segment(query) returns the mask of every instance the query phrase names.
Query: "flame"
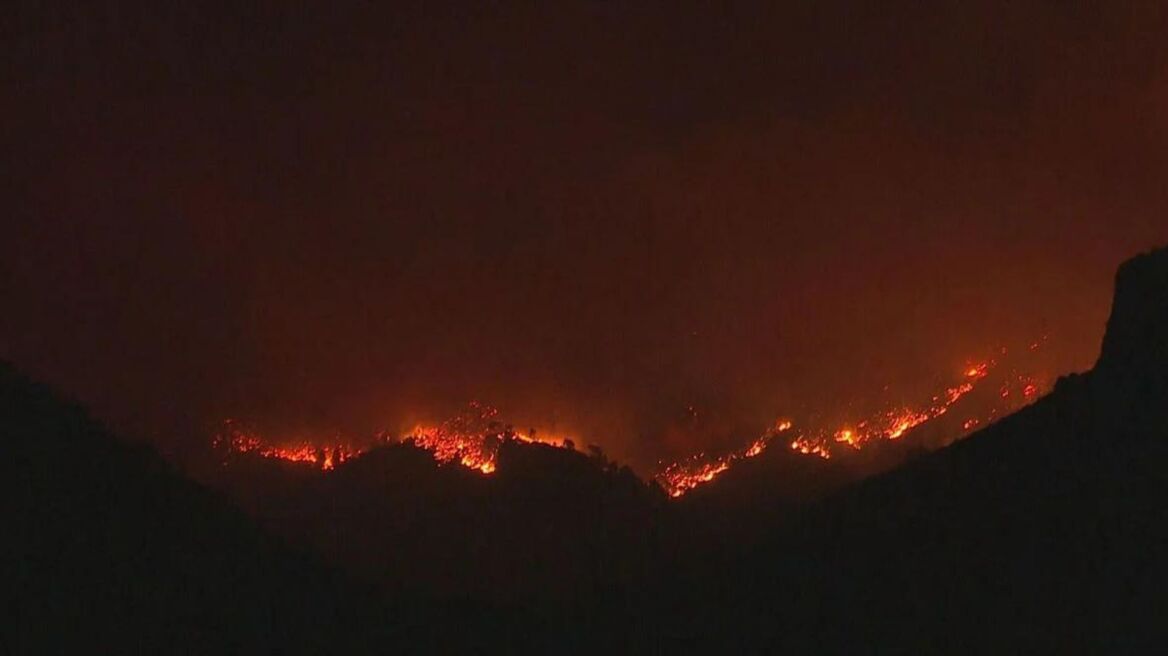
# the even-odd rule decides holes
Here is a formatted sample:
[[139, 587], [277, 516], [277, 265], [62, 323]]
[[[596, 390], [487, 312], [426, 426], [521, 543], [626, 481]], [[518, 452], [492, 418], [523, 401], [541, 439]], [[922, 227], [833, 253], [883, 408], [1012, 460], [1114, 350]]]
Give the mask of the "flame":
[[[789, 444], [791, 450], [804, 455], [814, 455], [826, 460], [832, 457], [830, 442], [844, 444], [858, 451], [869, 442], [877, 439], [896, 440], [913, 428], [945, 413], [952, 404], [973, 389], [973, 384], [965, 383], [946, 390], [942, 404], [923, 411], [904, 408], [886, 412], [874, 418], [860, 422], [853, 427], [844, 427], [831, 431], [818, 431], [797, 435]], [[713, 479], [726, 470], [736, 461], [761, 454], [772, 437], [793, 428], [791, 420], [780, 420], [770, 431], [739, 454], [732, 454], [708, 462], [702, 461], [702, 455], [694, 456], [690, 460], [668, 465], [655, 478], [674, 499]], [[967, 376], [985, 377], [989, 366], [979, 365], [965, 372]]]
[[340, 442], [321, 446], [306, 442], [288, 446], [269, 445], [254, 432], [244, 428], [235, 419], [224, 420], [223, 430], [213, 437], [212, 443], [217, 449], [225, 450], [230, 454], [254, 453], [265, 458], [283, 460], [289, 462], [312, 464], [327, 472], [343, 462], [361, 454], [365, 451]]
[[[962, 369], [959, 381], [936, 394], [919, 407], [897, 406], [874, 414], [865, 419], [840, 426], [799, 429], [788, 444], [793, 452], [830, 460], [843, 445], [857, 452], [872, 443], [898, 440], [915, 428], [944, 415], [991, 374], [999, 362], [991, 360], [971, 363]], [[510, 440], [574, 449], [574, 442], [565, 436], [551, 436], [531, 430], [525, 435], [498, 421], [498, 409], [472, 401], [460, 414], [437, 425], [417, 425], [398, 441], [411, 443], [428, 451], [439, 464], [455, 463], [488, 476], [496, 471], [499, 445]], [[724, 455], [709, 458], [704, 452], [664, 466], [653, 477], [669, 496], [675, 498], [714, 480], [736, 463], [762, 454], [774, 438], [794, 430], [793, 420], [781, 418], [744, 449]], [[267, 443], [255, 432], [242, 429], [235, 420], [226, 420], [223, 431], [214, 437], [213, 445], [230, 453], [254, 453], [262, 457], [315, 465], [325, 472], [367, 451], [336, 439], [324, 447], [303, 442], [290, 446], [274, 446]], [[961, 425], [962, 436], [984, 423], [1034, 400], [1047, 385], [1034, 377], [1012, 374], [998, 391], [1001, 402], [983, 417], [968, 417]], [[393, 441], [384, 432], [375, 435], [375, 442]], [[695, 418], [698, 411], [691, 406], [688, 410]], [[1036, 341], [1030, 345], [1031, 352], [1039, 347]], [[1010, 394], [1016, 384], [1019, 394]]]
[[574, 448], [574, 442], [568, 437], [547, 436], [532, 429], [525, 435], [497, 421], [498, 409], [474, 401], [459, 415], [436, 426], [417, 425], [403, 440], [429, 451], [439, 463], [444, 464], [456, 460], [463, 466], [487, 474], [495, 473], [498, 446], [505, 440], [514, 440], [526, 443], [538, 443], [564, 448]]
[[831, 455], [829, 451], [821, 445], [813, 443], [807, 438], [801, 436], [794, 439], [790, 445], [791, 449], [805, 455], [816, 455], [824, 459], [830, 459]]
[[752, 458], [762, 453], [767, 447], [772, 438], [791, 429], [793, 424], [790, 420], [779, 419], [768, 432], [753, 442], [744, 450], [708, 461], [704, 460], [704, 454], [698, 454], [687, 460], [673, 463], [663, 468], [654, 478], [671, 497], [676, 498], [701, 485], [713, 481], [717, 476], [726, 471], [737, 461]]
[[[845, 446], [857, 451], [874, 442], [898, 440], [911, 430], [944, 415], [991, 374], [998, 362], [994, 360], [973, 362], [965, 367], [958, 382], [945, 388], [920, 407], [896, 407], [877, 413], [869, 418], [842, 426], [813, 428], [798, 431], [789, 443], [790, 450], [799, 454], [815, 456], [827, 460], [832, 458], [836, 449]], [[667, 466], [654, 477], [672, 497], [676, 498], [713, 479], [739, 460], [759, 455], [765, 448], [769, 439], [778, 433], [791, 430], [793, 426], [790, 420], [783, 419], [743, 452], [711, 459], [699, 455]], [[1028, 376], [1018, 376], [1016, 381], [1021, 387], [1021, 400], [1010, 400], [1011, 381], [1007, 382], [1001, 389], [1002, 408], [991, 407], [987, 421], [997, 416], [1000, 410], [1009, 411], [1034, 400], [1045, 386]], [[961, 424], [961, 437], [983, 423], [983, 419], [973, 417]], [[1033, 342], [1028, 350], [1035, 351], [1039, 343]], [[1000, 352], [1003, 357], [1008, 353], [1003, 347]]]
[[[531, 444], [538, 443], [564, 448], [575, 449], [573, 440], [564, 436], [549, 436], [531, 429], [526, 435], [496, 421], [498, 409], [477, 402], [472, 402], [458, 415], [435, 426], [417, 425], [398, 441], [393, 439], [383, 432], [375, 435], [373, 443], [399, 442], [410, 443], [431, 453], [435, 460], [441, 464], [456, 462], [460, 465], [487, 475], [495, 473], [498, 447], [503, 441], [512, 440]], [[338, 442], [324, 446], [302, 443], [292, 446], [277, 446], [269, 444], [254, 431], [243, 429], [236, 421], [229, 419], [224, 422], [224, 430], [213, 437], [213, 446], [220, 450], [226, 450], [229, 455], [251, 453], [270, 459], [313, 464], [326, 471], [334, 469], [338, 465], [367, 451]]]

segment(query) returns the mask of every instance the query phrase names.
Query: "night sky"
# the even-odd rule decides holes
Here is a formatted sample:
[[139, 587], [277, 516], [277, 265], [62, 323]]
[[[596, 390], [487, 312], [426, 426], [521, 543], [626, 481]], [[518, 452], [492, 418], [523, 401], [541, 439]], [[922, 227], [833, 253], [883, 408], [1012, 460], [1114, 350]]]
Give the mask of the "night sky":
[[807, 2], [759, 10], [712, 8], [692, 12], [597, 3], [441, 8], [437, 2], [365, 4], [342, 10], [327, 3], [21, 3], [0, 22], [1, 62], [0, 356], [71, 393], [121, 430], [183, 454], [203, 444], [207, 427], [227, 416], [249, 417], [276, 432], [393, 429], [447, 415], [474, 398], [492, 404], [518, 423], [571, 431], [634, 464], [752, 436], [778, 414], [800, 409], [825, 410], [888, 385], [898, 390], [959, 369], [968, 357], [1049, 333], [1049, 374], [1084, 369], [1097, 354], [1117, 263], [1168, 240], [1168, 13], [1160, 3]]

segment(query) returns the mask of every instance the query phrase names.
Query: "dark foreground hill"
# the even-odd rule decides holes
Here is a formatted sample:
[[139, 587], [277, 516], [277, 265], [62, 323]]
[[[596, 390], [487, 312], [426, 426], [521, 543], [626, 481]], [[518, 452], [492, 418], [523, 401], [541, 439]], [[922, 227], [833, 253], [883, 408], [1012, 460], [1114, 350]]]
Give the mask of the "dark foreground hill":
[[[2, 648], [19, 653], [259, 652], [702, 653], [1126, 653], [1151, 650], [1168, 635], [1168, 257], [1163, 249], [1123, 265], [1100, 358], [1093, 371], [1063, 379], [1047, 397], [967, 439], [855, 485], [836, 479], [775, 482], [783, 502], [765, 512], [709, 485], [710, 504], [662, 504], [659, 492], [604, 462], [566, 451], [525, 446], [500, 453], [500, 475], [485, 479], [458, 468], [437, 468], [427, 454], [409, 448], [385, 449], [255, 500], [260, 526], [215, 494], [178, 475], [150, 451], [116, 441], [78, 407], [0, 366], [0, 429], [7, 536], [3, 541], [4, 615]], [[413, 589], [435, 584], [476, 596], [542, 600], [538, 615], [516, 606], [426, 601]], [[727, 540], [715, 549], [694, 548], [713, 507], [722, 527], [753, 521], [750, 540]], [[266, 531], [269, 526], [334, 560], [330, 563], [289, 547]], [[377, 593], [335, 573], [341, 562], [381, 585]]]
[[[621, 586], [634, 579], [660, 548], [656, 535], [658, 516], [667, 502], [664, 492], [597, 454], [590, 456], [573, 450], [510, 440], [498, 447], [498, 470], [490, 477], [458, 465], [438, 465], [430, 453], [407, 443], [377, 448], [326, 473], [262, 457], [242, 459], [220, 469], [211, 483], [232, 492], [264, 526], [298, 544], [307, 545], [349, 573], [388, 592], [466, 597], [502, 602], [557, 603]], [[267, 482], [267, 496], [257, 495], [262, 481]]]
[[912, 653], [1128, 653], [1162, 648], [1168, 620], [1168, 249], [1126, 262], [1118, 274], [1115, 301], [1098, 365], [1088, 373], [1062, 379], [1049, 396], [965, 440], [804, 508], [755, 547], [710, 569], [685, 569], [634, 604], [638, 614], [613, 614], [611, 630], [583, 652], [609, 645], [635, 645], [636, 650], [740, 652], [841, 653], [891, 652]]
[[83, 410], [0, 363], [0, 475], [4, 505], [4, 537], [0, 542], [3, 618], [0, 622], [0, 653], [385, 653], [482, 652], [532, 649], [541, 632], [520, 613], [499, 611], [471, 603], [383, 598], [336, 575], [317, 558], [292, 549], [255, 526], [253, 522], [214, 493], [179, 476], [151, 450], [118, 441], [88, 417]]

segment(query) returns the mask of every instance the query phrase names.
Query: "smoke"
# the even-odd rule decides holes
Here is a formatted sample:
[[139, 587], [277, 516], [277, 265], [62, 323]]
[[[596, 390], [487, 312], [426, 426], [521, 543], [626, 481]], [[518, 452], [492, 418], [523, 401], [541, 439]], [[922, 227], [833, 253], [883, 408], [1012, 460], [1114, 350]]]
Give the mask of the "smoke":
[[2, 355], [69, 390], [119, 425], [180, 450], [224, 416], [247, 416], [278, 432], [397, 430], [450, 416], [472, 399], [492, 404], [517, 425], [570, 433], [637, 464], [750, 441], [779, 414], [826, 412], [891, 387], [906, 396], [994, 346], [1050, 333], [1051, 372], [1085, 368], [1097, 352], [1116, 263], [1165, 239], [1165, 35], [1163, 11], [1119, 6], [863, 9], [840, 3], [753, 16], [649, 15], [626, 9], [585, 6], [558, 13], [491, 10], [474, 17], [432, 12], [235, 15], [227, 8], [178, 17], [145, 7], [120, 24], [96, 9], [91, 21], [59, 24], [28, 11], [15, 43], [19, 97], [8, 98], [13, 234], [1, 247], [7, 305], [0, 327]]

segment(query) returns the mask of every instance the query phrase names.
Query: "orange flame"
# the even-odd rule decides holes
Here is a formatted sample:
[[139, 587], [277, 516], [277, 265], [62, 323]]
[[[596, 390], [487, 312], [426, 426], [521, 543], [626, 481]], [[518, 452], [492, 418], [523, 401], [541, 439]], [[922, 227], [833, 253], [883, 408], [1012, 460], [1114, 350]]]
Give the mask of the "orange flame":
[[[401, 440], [428, 451], [440, 465], [453, 462], [486, 475], [496, 472], [499, 445], [508, 440], [551, 445], [562, 448], [574, 448], [573, 440], [563, 437], [549, 437], [532, 430], [525, 435], [497, 421], [497, 409], [473, 401], [462, 413], [435, 426], [418, 425]], [[962, 371], [962, 380], [932, 397], [929, 403], [920, 408], [898, 407], [880, 412], [864, 420], [839, 427], [800, 430], [788, 444], [795, 453], [830, 459], [840, 444], [857, 451], [874, 442], [898, 440], [911, 430], [944, 414], [990, 375], [996, 361], [973, 363]], [[676, 498], [716, 478], [737, 462], [763, 454], [774, 437], [792, 430], [794, 425], [790, 419], [778, 419], [763, 435], [742, 450], [713, 458], [700, 454], [666, 465], [653, 477], [670, 497]], [[275, 446], [265, 443], [256, 433], [244, 430], [234, 420], [226, 420], [223, 431], [214, 437], [213, 444], [232, 453], [255, 453], [262, 457], [311, 464], [327, 471], [366, 451], [337, 441], [323, 447], [305, 443], [288, 446]], [[1015, 381], [1007, 381], [1000, 390], [1001, 407], [990, 408], [987, 418], [969, 417], [961, 425], [961, 430], [966, 433], [1008, 411], [1034, 400], [1045, 386], [1030, 376], [1017, 376]], [[1019, 384], [1020, 394], [1010, 395], [1013, 383]], [[1029, 350], [1035, 350], [1038, 343], [1032, 343]], [[387, 441], [383, 433], [376, 440]]]
[[[920, 408], [900, 407], [881, 412], [865, 420], [840, 427], [801, 431], [788, 443], [791, 450], [800, 454], [817, 456], [823, 459], [832, 459], [834, 447], [845, 445], [854, 450], [860, 450], [869, 443], [885, 440], [891, 441], [899, 439], [911, 430], [943, 415], [986, 378], [997, 363], [993, 360], [972, 363], [962, 371], [962, 380], [932, 397], [930, 403]], [[732, 454], [709, 460], [700, 455], [666, 466], [655, 478], [672, 497], [678, 497], [707, 482], [728, 469], [736, 461], [761, 454], [771, 436], [793, 428], [790, 420], [781, 420], [774, 428], [740, 454]], [[1022, 387], [1023, 402], [1029, 402], [1035, 399], [1041, 390], [1040, 385], [1030, 378], [1018, 377]], [[982, 423], [981, 419], [969, 418], [962, 425], [962, 431], [967, 433]], [[1003, 388], [1002, 399], [1009, 397], [1009, 384]], [[993, 408], [989, 413], [991, 418], [997, 415], [999, 408]], [[1033, 342], [1029, 350], [1037, 350], [1038, 344]]]
[[278, 446], [266, 444], [258, 435], [241, 427], [236, 421], [229, 419], [224, 422], [224, 430], [213, 437], [213, 446], [233, 454], [254, 453], [265, 458], [316, 465], [323, 470], [331, 470], [343, 462], [359, 455], [365, 451], [339, 442], [324, 446], [302, 443], [291, 446]]
[[776, 435], [790, 430], [792, 426], [791, 420], [779, 419], [769, 431], [742, 451], [708, 461], [703, 461], [704, 454], [699, 454], [685, 461], [670, 464], [654, 477], [670, 497], [676, 498], [697, 487], [713, 480], [719, 475], [729, 469], [734, 462], [754, 457], [762, 453], [767, 447], [771, 439]]
[[515, 440], [527, 443], [539, 443], [565, 448], [574, 448], [572, 440], [565, 437], [549, 438], [532, 430], [525, 435], [497, 421], [498, 409], [474, 401], [459, 415], [436, 426], [417, 425], [404, 439], [430, 452], [438, 463], [446, 463], [456, 460], [463, 466], [487, 474], [495, 473], [497, 452], [500, 443], [506, 440]]

